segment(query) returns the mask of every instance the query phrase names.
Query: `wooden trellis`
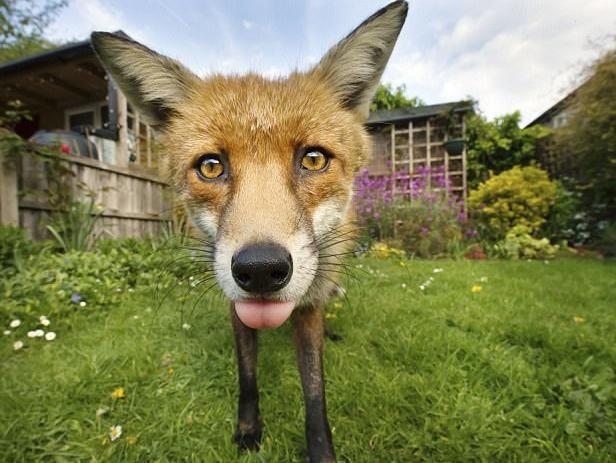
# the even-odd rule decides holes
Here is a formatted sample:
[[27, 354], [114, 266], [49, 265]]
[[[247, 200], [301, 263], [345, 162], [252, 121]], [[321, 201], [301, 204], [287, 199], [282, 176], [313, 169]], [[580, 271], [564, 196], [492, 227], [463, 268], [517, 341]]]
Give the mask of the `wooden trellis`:
[[398, 179], [393, 184], [393, 194], [399, 196], [405, 196], [412, 200], [409, 190], [400, 185], [411, 183], [403, 181], [417, 179], [420, 175], [420, 167], [428, 168], [432, 171], [441, 168], [452, 192], [458, 195], [464, 202], [467, 192], [466, 149], [459, 155], [449, 155], [442, 145], [449, 138], [463, 138], [465, 134], [464, 118], [460, 115], [446, 130], [443, 124], [438, 122], [438, 118], [427, 118], [389, 124], [389, 138], [390, 174]]

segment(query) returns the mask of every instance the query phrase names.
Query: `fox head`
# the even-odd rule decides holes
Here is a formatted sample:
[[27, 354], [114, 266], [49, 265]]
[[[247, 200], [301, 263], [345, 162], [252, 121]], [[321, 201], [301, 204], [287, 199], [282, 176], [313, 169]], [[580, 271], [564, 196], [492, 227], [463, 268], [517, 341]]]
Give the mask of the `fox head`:
[[234, 302], [237, 314], [244, 324], [254, 328], [269, 328], [281, 325], [297, 306], [324, 303], [335, 287], [338, 259], [348, 248], [352, 231], [352, 189], [354, 176], [371, 154], [371, 141], [363, 125], [368, 115], [369, 105], [406, 17], [407, 3], [396, 1], [375, 13], [328, 51], [316, 66], [305, 72], [295, 72], [285, 78], [272, 80], [253, 74], [229, 77], [214, 75], [201, 79], [177, 62], [133, 41], [113, 34], [98, 32], [92, 33], [92, 45], [108, 72], [133, 106], [164, 135], [166, 157], [164, 171], [196, 226], [207, 235], [217, 280], [226, 295]]

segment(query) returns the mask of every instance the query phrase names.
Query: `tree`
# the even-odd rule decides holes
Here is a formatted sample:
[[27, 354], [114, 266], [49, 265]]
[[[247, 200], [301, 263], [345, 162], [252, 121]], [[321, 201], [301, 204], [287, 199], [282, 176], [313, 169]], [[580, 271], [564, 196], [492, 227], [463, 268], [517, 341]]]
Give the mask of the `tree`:
[[4, 62], [57, 46], [44, 38], [44, 31], [66, 5], [68, 0], [46, 0], [39, 2], [28, 0], [0, 0], [0, 62]]
[[540, 125], [524, 128], [520, 127], [521, 114], [517, 111], [494, 119], [490, 121], [479, 112], [466, 117], [466, 127], [468, 174], [468, 183], [470, 188], [475, 188], [492, 174], [498, 174], [508, 170], [515, 166], [527, 166], [538, 161], [538, 152], [540, 141], [549, 136], [550, 130]]
[[603, 54], [588, 67], [583, 75], [584, 83], [576, 90], [568, 107], [569, 117], [566, 126], [555, 131], [555, 148], [560, 155], [568, 157], [573, 166], [572, 172], [576, 181], [578, 190], [582, 192], [583, 200], [586, 210], [595, 210], [597, 221], [605, 220], [613, 222], [616, 215], [615, 201], [616, 193], [616, 46]]
[[420, 106], [425, 103], [417, 97], [412, 97], [410, 98], [406, 96], [406, 86], [403, 84], [393, 89], [392, 84], [380, 84], [377, 89], [370, 108], [371, 111], [382, 110], [389, 110], [399, 108], [404, 108]]

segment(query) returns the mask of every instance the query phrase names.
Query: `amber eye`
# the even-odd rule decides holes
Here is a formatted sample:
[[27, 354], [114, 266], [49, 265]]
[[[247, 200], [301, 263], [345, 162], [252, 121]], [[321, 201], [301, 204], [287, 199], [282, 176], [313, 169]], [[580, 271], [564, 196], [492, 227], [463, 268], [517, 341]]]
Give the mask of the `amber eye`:
[[329, 162], [329, 157], [323, 153], [319, 151], [315, 150], [311, 150], [304, 154], [301, 160], [301, 168], [312, 171], [319, 171], [324, 169], [328, 166]]
[[200, 158], [196, 167], [199, 173], [203, 178], [208, 179], [215, 179], [221, 177], [225, 172], [225, 168], [223, 163], [219, 155], [206, 155]]

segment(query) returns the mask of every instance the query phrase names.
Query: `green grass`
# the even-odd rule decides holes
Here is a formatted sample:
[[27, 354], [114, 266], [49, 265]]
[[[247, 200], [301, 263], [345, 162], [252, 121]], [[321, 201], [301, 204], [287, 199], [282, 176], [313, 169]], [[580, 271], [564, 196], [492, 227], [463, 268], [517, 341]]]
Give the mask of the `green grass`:
[[[331, 326], [344, 340], [326, 343], [326, 371], [329, 414], [339, 461], [360, 462], [461, 461], [574, 462], [607, 462], [616, 459], [616, 264], [597, 261], [564, 259], [552, 262], [409, 262], [405, 268], [398, 261], [354, 260], [351, 265], [362, 265], [357, 281], [348, 282], [348, 298], [339, 309], [331, 307]], [[191, 299], [181, 311], [176, 293], [157, 311], [153, 293], [136, 291], [129, 302], [110, 311], [74, 315], [70, 320], [52, 326], [59, 336], [51, 343], [23, 337], [27, 327], [18, 328], [28, 347], [14, 353], [15, 334], [5, 336], [0, 345], [0, 461], [115, 461], [304, 462], [303, 400], [288, 326], [262, 335], [259, 361], [261, 405], [265, 428], [262, 452], [239, 455], [231, 440], [236, 414], [236, 367], [226, 304], [219, 298], [208, 299], [191, 313]], [[107, 437], [110, 425], [122, 424], [123, 436], [112, 444]], [[126, 398], [113, 401], [109, 395], [119, 385], [126, 389]], [[477, 294], [470, 290], [483, 276], [488, 279]], [[431, 276], [435, 279], [424, 293], [417, 287]], [[96, 418], [96, 410], [108, 406], [109, 412]], [[128, 435], [138, 438], [135, 444], [128, 443]], [[442, 273], [432, 274], [434, 267], [444, 268]], [[190, 330], [181, 329], [184, 322], [191, 324]], [[585, 319], [576, 324], [574, 316]]]

